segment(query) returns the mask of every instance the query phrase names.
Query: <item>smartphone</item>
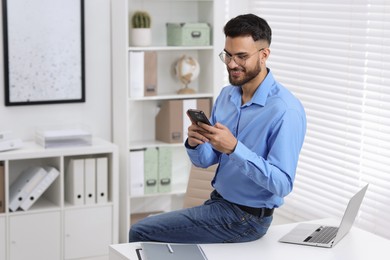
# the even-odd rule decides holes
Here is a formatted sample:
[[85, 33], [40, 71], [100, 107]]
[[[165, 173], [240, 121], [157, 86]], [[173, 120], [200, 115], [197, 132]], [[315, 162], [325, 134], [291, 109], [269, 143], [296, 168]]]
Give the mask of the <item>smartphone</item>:
[[191, 121], [197, 123], [197, 122], [201, 122], [207, 124], [211, 126], [211, 124], [204, 112], [200, 110], [196, 109], [188, 109], [187, 111], [187, 115], [190, 117]]

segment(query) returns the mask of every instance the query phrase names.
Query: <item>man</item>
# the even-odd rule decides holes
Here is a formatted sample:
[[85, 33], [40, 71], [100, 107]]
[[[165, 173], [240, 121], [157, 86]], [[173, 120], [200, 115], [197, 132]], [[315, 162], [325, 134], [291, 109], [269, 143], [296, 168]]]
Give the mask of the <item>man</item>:
[[193, 122], [188, 129], [188, 138], [185, 144], [189, 157], [194, 165], [205, 168], [218, 163], [219, 165], [212, 183], [215, 189], [208, 200], [201, 206], [162, 214], [146, 218], [131, 227], [129, 241], [153, 241], [187, 243], [211, 243], [244, 242], [258, 239], [266, 233], [272, 221], [273, 210], [283, 204], [283, 198], [292, 191], [298, 159], [306, 131], [306, 118], [303, 106], [290, 92], [275, 80], [270, 70], [265, 66], [270, 53], [271, 29], [265, 20], [252, 14], [245, 14], [232, 19], [225, 25], [225, 48], [220, 55], [221, 60], [226, 64], [231, 85], [223, 88], [213, 107], [210, 120], [213, 126]]

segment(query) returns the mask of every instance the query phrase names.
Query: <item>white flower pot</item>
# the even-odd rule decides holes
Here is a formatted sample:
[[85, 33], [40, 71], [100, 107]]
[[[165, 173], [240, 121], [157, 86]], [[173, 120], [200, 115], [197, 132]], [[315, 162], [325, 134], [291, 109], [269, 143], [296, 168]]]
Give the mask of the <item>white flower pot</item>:
[[149, 28], [133, 28], [131, 31], [130, 38], [130, 42], [132, 46], [150, 46], [151, 44], [151, 29]]

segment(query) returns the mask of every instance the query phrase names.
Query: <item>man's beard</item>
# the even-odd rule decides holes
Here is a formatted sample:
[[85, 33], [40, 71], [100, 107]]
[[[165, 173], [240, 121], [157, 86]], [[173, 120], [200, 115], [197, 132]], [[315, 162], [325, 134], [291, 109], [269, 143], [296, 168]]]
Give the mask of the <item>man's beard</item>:
[[[244, 68], [242, 67], [238, 67], [234, 69], [229, 69], [228, 67], [229, 79], [230, 84], [234, 85], [235, 86], [241, 86], [249, 82], [259, 75], [258, 74], [262, 71], [261, 70], [260, 64], [257, 63], [256, 67], [252, 70], [248, 71]], [[232, 78], [230, 71], [237, 71], [235, 70], [239, 70], [241, 71], [245, 74], [243, 79], [238, 79]]]

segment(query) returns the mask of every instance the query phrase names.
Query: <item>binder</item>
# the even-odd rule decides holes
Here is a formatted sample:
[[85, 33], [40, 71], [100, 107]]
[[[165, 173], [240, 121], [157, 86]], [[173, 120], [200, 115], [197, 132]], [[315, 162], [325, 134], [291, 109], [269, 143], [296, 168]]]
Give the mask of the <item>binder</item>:
[[143, 51], [139, 51], [135, 52], [130, 50], [129, 55], [129, 93], [130, 97], [135, 98], [144, 96], [144, 53]]
[[92, 204], [96, 203], [96, 162], [95, 158], [86, 158], [84, 162], [84, 194], [85, 204]]
[[141, 245], [142, 251], [142, 255], [144, 255], [146, 260], [184, 260], [182, 259], [189, 260], [204, 260], [208, 259], [200, 245], [194, 244], [178, 244], [160, 243], [156, 243], [142, 242]]
[[13, 212], [17, 210], [25, 198], [29, 195], [42, 179], [46, 176], [47, 172], [41, 167], [32, 167], [24, 170], [12, 184], [10, 188], [9, 209]]
[[0, 213], [6, 212], [5, 211], [5, 175], [4, 166], [2, 162], [0, 162]]
[[188, 128], [191, 122], [186, 114], [187, 108], [196, 108], [204, 111], [204, 112], [209, 118], [211, 109], [211, 98], [201, 98], [199, 99], [173, 100], [166, 100], [162, 101], [160, 109], [158, 113], [155, 118], [155, 138], [160, 141], [168, 143], [183, 143], [187, 138]]
[[55, 168], [50, 166], [45, 166], [44, 169], [47, 173], [46, 175], [38, 184], [33, 190], [22, 202], [20, 206], [21, 209], [25, 211], [29, 209], [41, 196], [50, 186], [55, 180], [59, 175], [59, 171]]
[[172, 162], [172, 152], [171, 148], [167, 147], [159, 147], [158, 150], [158, 192], [162, 192], [162, 193], [171, 191], [171, 184]]
[[182, 143], [184, 139], [183, 138], [183, 123], [182, 119], [183, 101], [181, 100], [166, 100], [162, 101], [160, 109], [155, 119], [155, 134], [156, 140], [169, 143]]
[[147, 194], [157, 193], [158, 189], [157, 183], [158, 177], [158, 150], [155, 148], [147, 148], [144, 152], [144, 193]]
[[66, 170], [65, 181], [65, 197], [66, 201], [73, 205], [84, 205], [84, 159], [78, 159], [74, 158], [69, 160], [68, 166]]
[[129, 156], [130, 168], [129, 167], [130, 173], [129, 184], [128, 184], [130, 188], [130, 193], [129, 195], [134, 197], [139, 196], [143, 196], [144, 194], [144, 153], [145, 149], [137, 149], [135, 150], [130, 150]]
[[106, 157], [100, 157], [96, 158], [96, 202], [99, 203], [106, 203], [108, 200], [108, 158]]
[[148, 51], [144, 52], [144, 95], [147, 96], [153, 96], [157, 95], [157, 52], [155, 51]]

